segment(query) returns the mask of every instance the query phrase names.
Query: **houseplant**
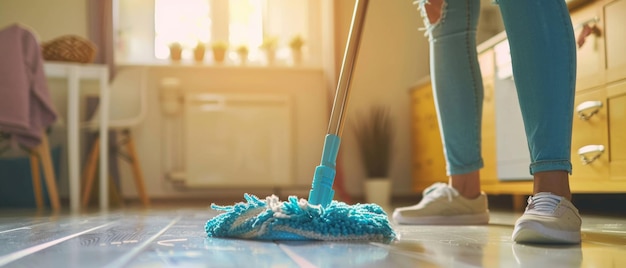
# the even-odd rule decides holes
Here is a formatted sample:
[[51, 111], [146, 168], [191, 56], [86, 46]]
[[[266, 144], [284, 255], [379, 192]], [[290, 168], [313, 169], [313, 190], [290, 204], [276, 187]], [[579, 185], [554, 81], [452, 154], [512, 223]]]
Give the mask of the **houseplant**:
[[180, 43], [176, 42], [169, 44], [170, 53], [170, 57], [172, 61], [179, 61], [181, 60], [182, 50], [182, 46]]
[[276, 37], [264, 37], [263, 42], [260, 47], [260, 49], [264, 50], [266, 55], [268, 65], [272, 65], [274, 64], [276, 51], [278, 44], [278, 38]]
[[382, 206], [389, 205], [391, 192], [391, 182], [389, 178], [389, 173], [392, 155], [394, 130], [388, 107], [378, 105], [371, 107], [368, 113], [362, 115], [355, 120], [354, 131], [360, 155], [360, 159], [365, 171], [366, 178], [365, 185], [365, 198], [368, 203], [377, 203]]
[[304, 40], [301, 35], [296, 35], [290, 40], [289, 45], [290, 49], [291, 49], [293, 61], [295, 65], [298, 65], [302, 63], [302, 48], [304, 45]]
[[211, 44], [211, 47], [213, 54], [214, 61], [217, 63], [223, 63], [225, 59], [226, 52], [228, 48], [228, 44], [226, 42], [220, 41], [216, 41]]
[[194, 49], [194, 60], [197, 62], [202, 62], [204, 59], [206, 48], [205, 49], [205, 44], [202, 42], [198, 42]]
[[236, 48], [236, 53], [238, 54], [241, 61], [241, 64], [246, 64], [248, 57], [249, 50], [247, 46], [245, 45], [241, 45]]

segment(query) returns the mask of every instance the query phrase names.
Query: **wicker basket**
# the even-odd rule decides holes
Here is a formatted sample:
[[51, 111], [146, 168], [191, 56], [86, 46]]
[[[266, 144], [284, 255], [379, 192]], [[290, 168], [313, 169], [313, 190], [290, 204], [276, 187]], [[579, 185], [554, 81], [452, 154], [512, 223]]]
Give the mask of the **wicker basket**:
[[64, 35], [42, 44], [42, 52], [44, 60], [55, 61], [60, 61], [84, 63], [92, 63], [95, 58], [97, 50], [95, 44], [88, 40], [79, 36], [73, 35]]

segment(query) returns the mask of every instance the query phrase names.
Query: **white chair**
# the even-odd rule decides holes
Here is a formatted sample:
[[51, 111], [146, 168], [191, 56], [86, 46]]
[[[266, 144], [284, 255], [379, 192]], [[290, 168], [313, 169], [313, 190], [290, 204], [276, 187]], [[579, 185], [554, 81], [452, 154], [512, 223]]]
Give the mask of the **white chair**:
[[[126, 148], [126, 159], [130, 162], [132, 169], [137, 190], [142, 203], [146, 207], [150, 205], [150, 201], [147, 195], [143, 174], [139, 161], [133, 137], [131, 132], [131, 128], [136, 126], [144, 120], [147, 114], [147, 68], [127, 68], [119, 70], [116, 74], [110, 88], [110, 100], [111, 106], [109, 118], [109, 128], [115, 130], [119, 130], [122, 137], [119, 145]], [[96, 171], [99, 153], [99, 138], [95, 138], [93, 142], [85, 167], [83, 176], [85, 184], [83, 189], [82, 204], [84, 208], [88, 205]], [[90, 119], [84, 123], [83, 127], [96, 133], [99, 125], [99, 108]]]

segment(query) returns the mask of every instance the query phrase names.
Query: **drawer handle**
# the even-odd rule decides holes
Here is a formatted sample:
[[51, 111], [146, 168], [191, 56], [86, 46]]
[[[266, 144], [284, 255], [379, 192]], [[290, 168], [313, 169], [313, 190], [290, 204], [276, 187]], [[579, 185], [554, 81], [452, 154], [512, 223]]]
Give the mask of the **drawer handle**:
[[578, 36], [577, 40], [577, 44], [580, 49], [585, 43], [587, 38], [587, 37], [591, 35], [592, 34], [596, 36], [596, 37], [600, 37], [601, 36], [601, 32], [597, 25], [599, 21], [599, 18], [595, 18], [591, 19], [584, 22], [577, 26], [576, 28], [582, 28], [582, 30]]
[[[603, 105], [601, 101], [586, 101], [576, 106], [576, 111], [578, 115], [581, 120], [588, 120], [594, 115], [598, 113], [600, 109]], [[589, 112], [585, 113], [586, 110], [591, 110], [589, 109], [594, 109]]]
[[[587, 165], [591, 163], [600, 157], [603, 153], [605, 149], [606, 148], [602, 145], [589, 145], [581, 147], [578, 151], [578, 154], [581, 160], [583, 165]], [[589, 158], [586, 155], [591, 153], [595, 153], [596, 154]]]
[[580, 23], [573, 28], [577, 29], [582, 28], [586, 25], [592, 24], [595, 25], [599, 23], [600, 22], [600, 18], [596, 16], [592, 18], [587, 20]]

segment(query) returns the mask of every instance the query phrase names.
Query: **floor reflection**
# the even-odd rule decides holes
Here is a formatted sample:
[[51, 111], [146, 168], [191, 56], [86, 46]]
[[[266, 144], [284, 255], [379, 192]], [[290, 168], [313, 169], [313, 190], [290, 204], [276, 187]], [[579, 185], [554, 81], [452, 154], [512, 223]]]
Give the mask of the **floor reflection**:
[[489, 225], [477, 226], [415, 226], [393, 225], [399, 236], [398, 240], [388, 244], [361, 242], [261, 241], [207, 238], [204, 229], [205, 222], [216, 213], [206, 209], [170, 210], [127, 210], [79, 215], [66, 215], [42, 216], [30, 214], [0, 214], [0, 266], [15, 267], [199, 267], [458, 267], [530, 267], [535, 268], [550, 267], [626, 267], [626, 217], [609, 217], [583, 216], [583, 242], [579, 245], [536, 245], [516, 244], [510, 239], [514, 221], [519, 215], [512, 213], [492, 213], [492, 219]]

